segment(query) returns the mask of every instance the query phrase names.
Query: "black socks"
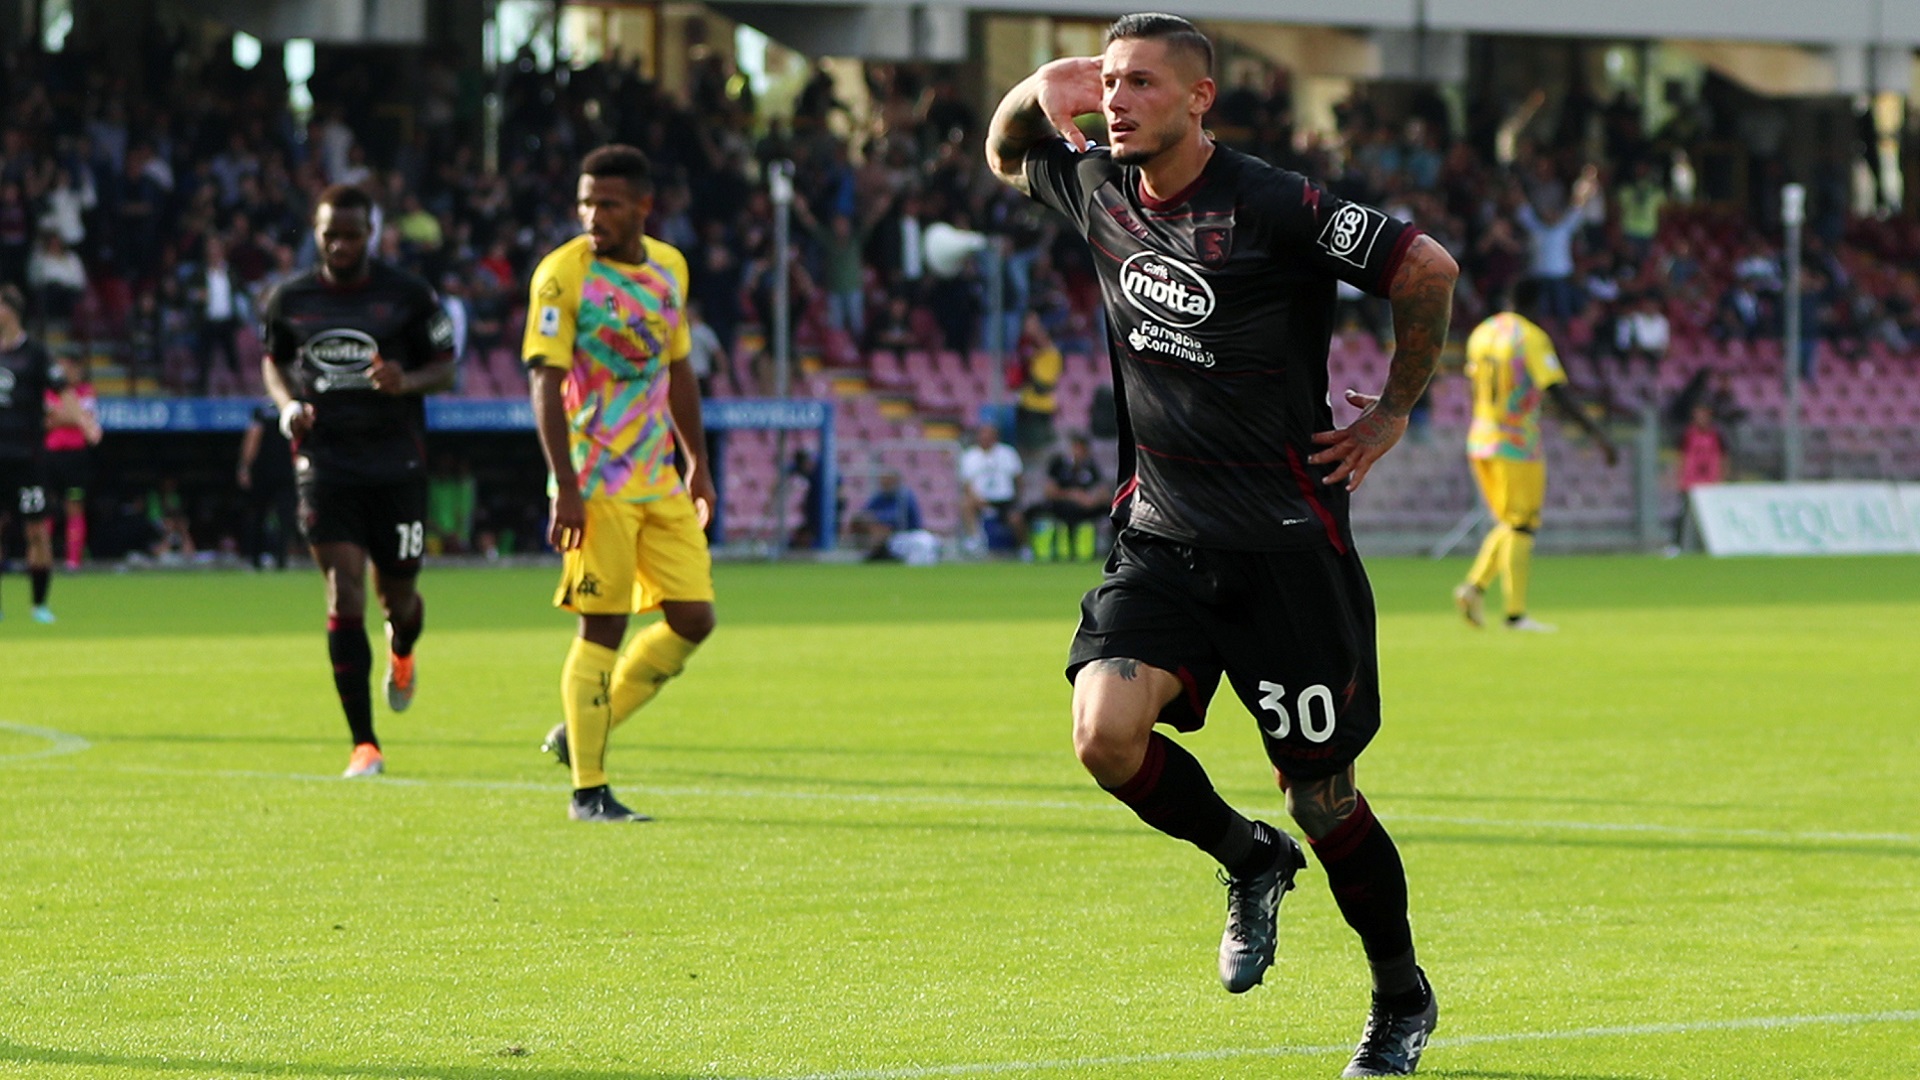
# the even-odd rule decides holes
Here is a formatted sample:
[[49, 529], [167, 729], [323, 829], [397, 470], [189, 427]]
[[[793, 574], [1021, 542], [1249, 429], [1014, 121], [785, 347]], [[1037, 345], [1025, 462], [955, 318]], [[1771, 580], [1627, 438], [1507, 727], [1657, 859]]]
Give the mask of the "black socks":
[[1233, 876], [1241, 877], [1266, 870], [1278, 855], [1278, 840], [1269, 829], [1238, 814], [1219, 797], [1199, 762], [1174, 741], [1155, 731], [1150, 737], [1144, 763], [1132, 779], [1109, 791], [1147, 824], [1168, 835], [1191, 843], [1219, 861]]
[[1310, 843], [1326, 871], [1329, 886], [1344, 918], [1360, 937], [1374, 977], [1377, 995], [1398, 1015], [1400, 1005], [1411, 995], [1417, 1012], [1425, 993], [1418, 976], [1408, 915], [1407, 889], [1403, 865], [1391, 838], [1362, 795], [1354, 812], [1328, 835]]
[[369, 743], [379, 746], [373, 728], [370, 678], [372, 665], [372, 654], [365, 631], [364, 620], [358, 617], [330, 616], [327, 625], [328, 648], [337, 692], [355, 743]]

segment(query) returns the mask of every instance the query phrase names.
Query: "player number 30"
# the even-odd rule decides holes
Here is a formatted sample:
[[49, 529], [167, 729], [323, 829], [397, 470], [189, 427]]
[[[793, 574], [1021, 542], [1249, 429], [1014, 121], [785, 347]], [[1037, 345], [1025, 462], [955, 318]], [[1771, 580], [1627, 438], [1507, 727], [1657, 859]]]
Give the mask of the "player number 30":
[[1334, 698], [1328, 687], [1322, 684], [1313, 684], [1300, 691], [1295, 700], [1293, 715], [1289, 713], [1285, 703], [1286, 688], [1281, 684], [1261, 680], [1257, 685], [1264, 695], [1259, 701], [1260, 708], [1273, 714], [1271, 725], [1261, 725], [1268, 735], [1277, 740], [1288, 738], [1292, 729], [1294, 714], [1298, 716], [1300, 734], [1310, 742], [1323, 743], [1332, 737], [1336, 724]]
[[410, 523], [400, 523], [396, 525], [398, 536], [398, 558], [403, 559], [422, 558], [424, 545], [424, 532], [422, 523], [417, 521]]

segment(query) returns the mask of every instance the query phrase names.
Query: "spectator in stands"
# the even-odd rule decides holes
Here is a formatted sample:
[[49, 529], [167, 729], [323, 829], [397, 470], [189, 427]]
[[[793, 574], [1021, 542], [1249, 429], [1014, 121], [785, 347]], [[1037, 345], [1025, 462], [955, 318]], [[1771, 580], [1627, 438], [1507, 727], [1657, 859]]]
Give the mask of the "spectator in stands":
[[[812, 450], [806, 447], [796, 447], [787, 468], [787, 474], [798, 482], [797, 497], [802, 518], [801, 523], [788, 538], [788, 546], [793, 549], [811, 549], [819, 546], [824, 524], [819, 494], [824, 479], [820, 459]], [[840, 494], [836, 489], [834, 496], [837, 505], [841, 503]], [[837, 542], [837, 537], [828, 537], [828, 547]]]
[[1030, 310], [1025, 315], [1020, 342], [1019, 388], [1015, 405], [1014, 446], [1024, 461], [1034, 459], [1053, 445], [1055, 438], [1054, 422], [1058, 406], [1057, 389], [1064, 370], [1064, 358], [1049, 335], [1038, 313]]
[[20, 181], [8, 180], [0, 183], [0, 283], [14, 286], [24, 291], [29, 284], [27, 274], [33, 238], [33, 221]]
[[848, 524], [859, 545], [867, 549], [866, 561], [898, 561], [901, 557], [892, 551], [892, 540], [897, 536], [924, 530], [923, 516], [918, 501], [911, 490], [904, 487], [898, 471], [888, 470], [879, 475], [877, 489]]
[[865, 306], [861, 254], [874, 224], [873, 218], [866, 218], [857, 223], [849, 215], [835, 212], [825, 224], [815, 217], [804, 197], [796, 195], [792, 206], [798, 222], [812, 237], [820, 256], [820, 282], [826, 298], [828, 324], [858, 342], [865, 334]]
[[27, 279], [37, 307], [43, 318], [63, 324], [69, 319], [76, 304], [86, 292], [88, 281], [85, 266], [77, 253], [68, 248], [60, 233], [48, 230], [44, 235], [27, 268]]
[[1681, 434], [1678, 485], [1681, 502], [1674, 520], [1672, 538], [1665, 551], [1668, 557], [1677, 556], [1693, 542], [1690, 492], [1697, 486], [1721, 483], [1725, 476], [1727, 456], [1726, 443], [1715, 424], [1712, 407], [1704, 402], [1693, 406], [1690, 422]]
[[90, 171], [82, 171], [77, 178], [74, 171], [64, 166], [56, 167], [52, 185], [41, 195], [41, 211], [38, 224], [40, 231], [58, 234], [68, 248], [80, 250], [87, 238], [86, 217], [97, 204], [97, 194], [93, 186]]
[[223, 367], [235, 385], [241, 384], [237, 335], [245, 318], [244, 295], [226, 260], [224, 242], [210, 236], [205, 243], [202, 263], [189, 272], [188, 297], [198, 318], [197, 332], [200, 362], [200, 393], [213, 394], [217, 374]]
[[1004, 526], [1015, 551], [1025, 551], [1027, 538], [1024, 518], [1016, 504], [1023, 467], [1019, 454], [1000, 440], [998, 428], [990, 423], [983, 423], [976, 429], [974, 445], [967, 448], [960, 456], [962, 547], [971, 553], [982, 553], [990, 546], [984, 533], [984, 523], [990, 515]]
[[1043, 501], [1029, 512], [1033, 523], [1033, 553], [1041, 561], [1090, 561], [1097, 552], [1097, 522], [1110, 512], [1110, 495], [1093, 456], [1091, 442], [1086, 434], [1075, 433], [1069, 439], [1069, 452], [1055, 455], [1048, 464]]
[[895, 353], [926, 348], [928, 343], [922, 340], [914, 327], [913, 310], [908, 298], [903, 295], [895, 294], [889, 296], [879, 316], [870, 323], [866, 337], [862, 344], [863, 351], [889, 350]]
[[1499, 204], [1472, 247], [1472, 270], [1478, 291], [1486, 297], [1505, 295], [1517, 284], [1527, 265], [1528, 241], [1514, 218], [1521, 204], [1518, 192], [1510, 191], [1500, 198]]
[[691, 346], [688, 361], [695, 376], [703, 398], [711, 396], [714, 372], [725, 363], [725, 351], [716, 330], [705, 320], [702, 302], [691, 298], [687, 303], [687, 314]]
[[1670, 323], [1656, 294], [1647, 291], [1631, 298], [1626, 310], [1616, 322], [1616, 346], [1623, 359], [1630, 362], [1636, 359], [1645, 359], [1651, 371], [1656, 369], [1668, 350], [1671, 333]]
[[1578, 313], [1579, 301], [1575, 279], [1574, 241], [1585, 220], [1582, 215], [1587, 203], [1597, 194], [1597, 169], [1589, 164], [1576, 182], [1570, 200], [1561, 196], [1559, 186], [1542, 181], [1530, 194], [1531, 198], [1562, 205], [1537, 211], [1532, 201], [1521, 202], [1517, 212], [1518, 222], [1528, 231], [1530, 246], [1528, 278], [1537, 291], [1539, 314], [1543, 328], [1556, 337], [1564, 332], [1567, 321]]
[[1770, 305], [1763, 298], [1750, 279], [1737, 278], [1730, 282], [1718, 301], [1710, 330], [1714, 339], [1724, 342], [1737, 339], [1744, 342], [1752, 342], [1765, 334], [1772, 320]]
[[1633, 164], [1632, 180], [1618, 189], [1616, 196], [1620, 212], [1620, 232], [1628, 258], [1634, 266], [1644, 264], [1651, 253], [1667, 198], [1664, 187], [1660, 182], [1651, 159], [1641, 158]]

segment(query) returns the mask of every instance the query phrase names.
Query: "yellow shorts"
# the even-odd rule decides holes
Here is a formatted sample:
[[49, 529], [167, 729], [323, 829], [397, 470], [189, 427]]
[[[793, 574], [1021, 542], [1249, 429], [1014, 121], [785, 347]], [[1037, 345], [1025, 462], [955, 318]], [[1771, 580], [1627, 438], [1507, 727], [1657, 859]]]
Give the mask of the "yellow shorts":
[[682, 492], [645, 503], [595, 497], [585, 500], [586, 520], [582, 547], [565, 553], [562, 577], [554, 599], [554, 605], [582, 615], [623, 615], [652, 610], [663, 601], [711, 602], [714, 598], [710, 554], [691, 499]]
[[1528, 531], [1536, 531], [1540, 528], [1546, 481], [1545, 463], [1541, 461], [1521, 461], [1497, 458], [1470, 459], [1475, 477], [1489, 509], [1495, 519], [1513, 528]]

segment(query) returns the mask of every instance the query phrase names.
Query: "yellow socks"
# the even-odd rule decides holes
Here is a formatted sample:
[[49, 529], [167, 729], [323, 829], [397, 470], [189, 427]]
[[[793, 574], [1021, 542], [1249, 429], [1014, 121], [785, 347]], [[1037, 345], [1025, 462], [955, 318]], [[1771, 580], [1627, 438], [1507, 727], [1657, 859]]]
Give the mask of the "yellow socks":
[[1484, 592], [1496, 575], [1504, 569], [1506, 545], [1514, 533], [1510, 527], [1502, 523], [1495, 526], [1484, 539], [1476, 559], [1467, 576], [1467, 583]]
[[612, 672], [611, 711], [612, 725], [617, 726], [652, 699], [667, 680], [681, 673], [686, 661], [699, 646], [673, 632], [663, 620], [647, 626], [628, 643]]
[[576, 638], [568, 654], [562, 673], [562, 697], [574, 789], [600, 786], [607, 783], [604, 765], [607, 736], [613, 725], [612, 690], [617, 655], [614, 650]]
[[1530, 533], [1510, 529], [1510, 538], [1505, 548], [1502, 567], [1505, 589], [1505, 609], [1509, 618], [1525, 614], [1527, 610], [1527, 601], [1534, 536]]
[[681, 672], [697, 645], [675, 634], [664, 622], [656, 622], [635, 635], [622, 653], [576, 638], [568, 654], [562, 673], [562, 696], [574, 788], [596, 787], [607, 783], [604, 765], [608, 733], [653, 698], [664, 683]]

